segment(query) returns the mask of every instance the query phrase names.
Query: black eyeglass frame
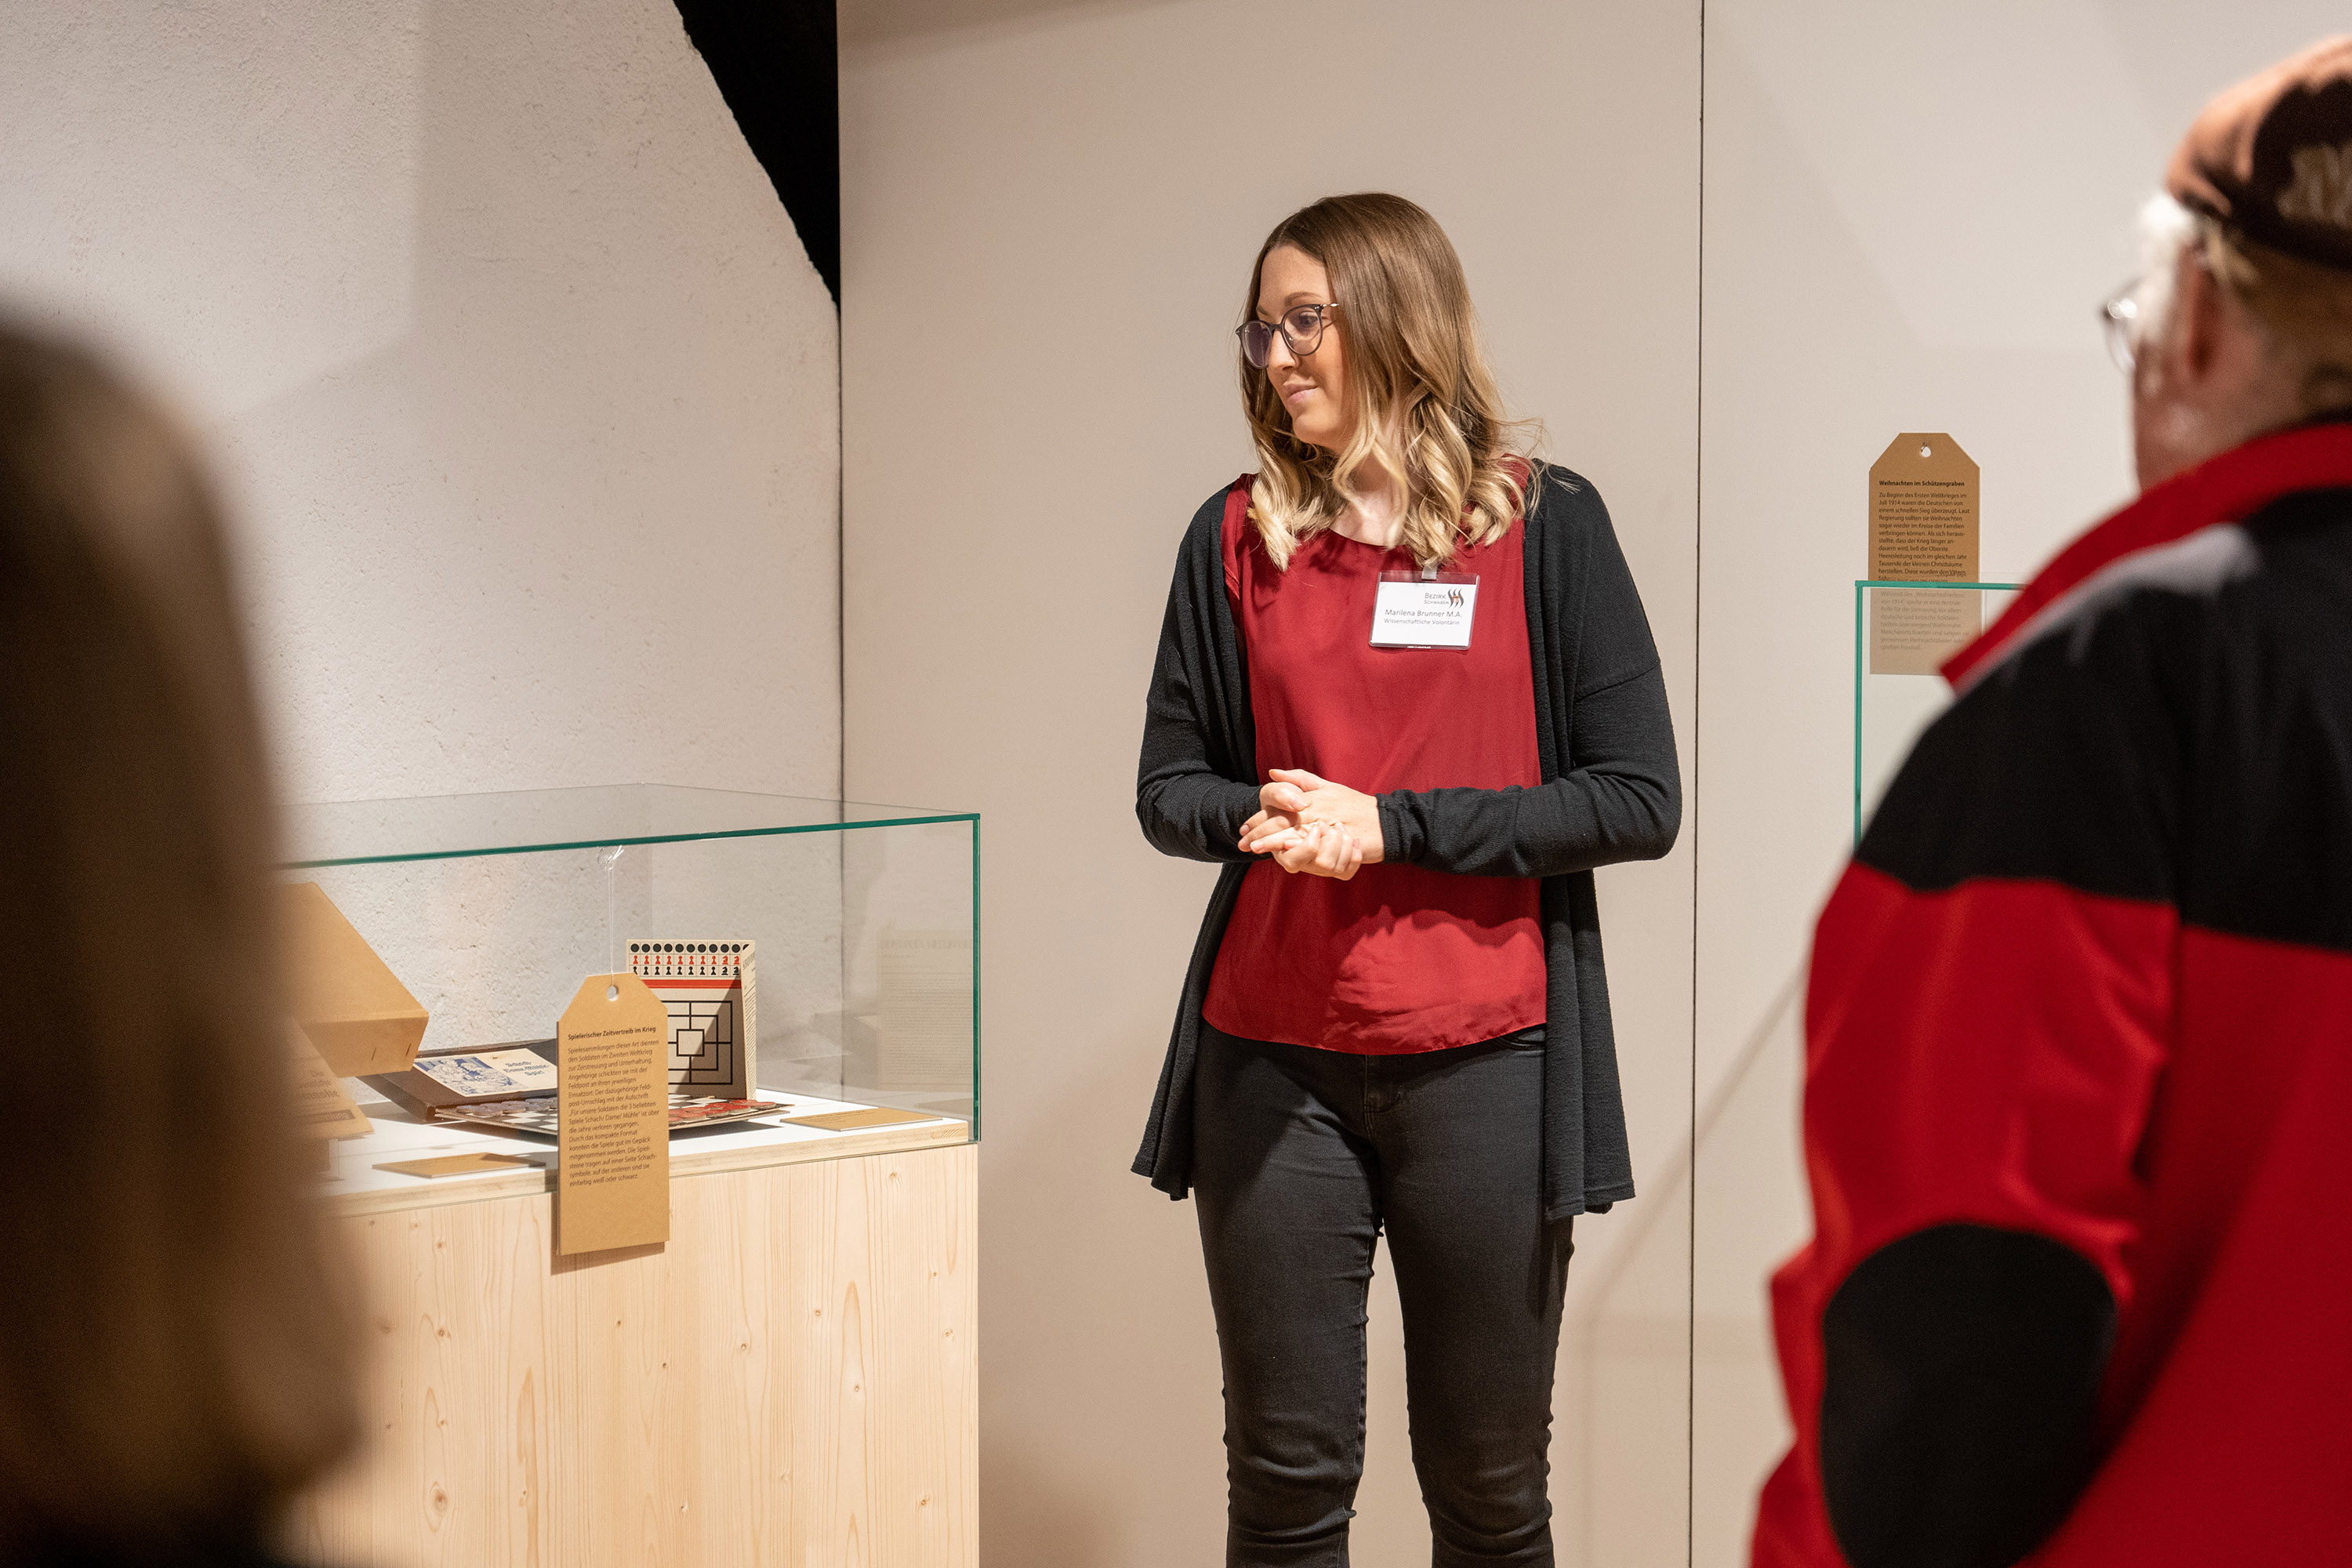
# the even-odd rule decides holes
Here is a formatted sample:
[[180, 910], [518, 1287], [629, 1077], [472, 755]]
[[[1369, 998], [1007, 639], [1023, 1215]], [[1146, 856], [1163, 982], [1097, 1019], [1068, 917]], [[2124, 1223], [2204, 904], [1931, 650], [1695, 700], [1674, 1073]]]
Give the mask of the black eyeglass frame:
[[[1330, 313], [1341, 309], [1337, 301], [1293, 307], [1276, 322], [1268, 322], [1254, 318], [1234, 329], [1245, 360], [1255, 369], [1265, 370], [1270, 361], [1273, 341], [1277, 331], [1294, 356], [1303, 359], [1315, 354], [1328, 326]], [[1292, 331], [1292, 321], [1302, 315], [1313, 317], [1312, 336]], [[1255, 328], [1261, 334], [1255, 345], [1251, 335]]]

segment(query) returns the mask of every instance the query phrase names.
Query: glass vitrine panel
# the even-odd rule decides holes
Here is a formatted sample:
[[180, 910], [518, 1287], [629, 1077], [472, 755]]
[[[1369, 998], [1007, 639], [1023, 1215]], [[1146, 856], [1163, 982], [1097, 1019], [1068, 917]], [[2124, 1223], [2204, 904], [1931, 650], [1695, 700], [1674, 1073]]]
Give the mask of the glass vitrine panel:
[[1895, 583], [1867, 580], [1855, 582], [1853, 703], [1853, 834], [1857, 844], [1869, 816], [1918, 736], [1950, 700], [1950, 689], [1938, 671], [1942, 661], [1964, 647], [2001, 616], [2022, 585], [2000, 583]]
[[[514, 1042], [551, 1046], [557, 1020], [587, 975], [635, 971], [656, 943], [681, 948], [747, 947], [755, 961], [742, 1023], [758, 1099], [779, 1099], [803, 1115], [873, 1107], [923, 1113], [923, 1142], [968, 1141], [979, 1133], [977, 816], [968, 813], [654, 785], [623, 786], [308, 805], [289, 811], [285, 880], [315, 882], [429, 1015], [421, 1049], [427, 1055]], [[379, 1127], [375, 1138], [334, 1147], [335, 1189], [384, 1185], [371, 1159], [387, 1136], [405, 1148], [427, 1129], [401, 1130], [413, 1113], [352, 1079], [351, 1088]], [[818, 1135], [779, 1117], [673, 1135], [677, 1140]], [[828, 1138], [827, 1152], [860, 1153], [874, 1139]], [[465, 1147], [467, 1135], [435, 1125], [439, 1141]]]

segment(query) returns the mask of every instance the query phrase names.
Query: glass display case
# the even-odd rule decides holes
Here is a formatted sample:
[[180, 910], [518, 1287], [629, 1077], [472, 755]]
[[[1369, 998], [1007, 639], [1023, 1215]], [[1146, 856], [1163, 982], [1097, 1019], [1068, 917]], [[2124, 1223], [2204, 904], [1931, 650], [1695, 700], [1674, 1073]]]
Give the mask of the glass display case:
[[[980, 1126], [977, 815], [649, 784], [298, 805], [289, 813], [286, 881], [316, 883], [427, 1014], [419, 1059], [505, 1045], [552, 1058], [556, 1021], [586, 976], [718, 964], [748, 965], [740, 1042], [724, 1020], [691, 1046], [714, 1061], [740, 1049], [755, 1098], [781, 1108], [750, 1121], [672, 1132], [674, 1172], [975, 1141]], [[375, 1130], [330, 1145], [328, 1191], [345, 1201], [437, 1203], [544, 1184], [556, 1140], [459, 1125], [384, 1096], [379, 1078], [346, 1080]], [[383, 1171], [384, 1163], [446, 1152], [499, 1152], [514, 1170], [448, 1182]]]
[[1855, 581], [1852, 835], [1857, 846], [1868, 816], [1921, 731], [1950, 701], [1950, 689], [1937, 671], [1942, 661], [1964, 647], [2001, 615], [2022, 584], [2000, 583], [1895, 582]]

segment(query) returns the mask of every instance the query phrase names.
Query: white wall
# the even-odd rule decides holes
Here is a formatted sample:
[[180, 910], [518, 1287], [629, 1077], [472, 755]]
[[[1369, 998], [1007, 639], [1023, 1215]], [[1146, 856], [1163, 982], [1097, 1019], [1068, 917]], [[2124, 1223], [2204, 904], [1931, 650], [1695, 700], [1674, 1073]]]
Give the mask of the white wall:
[[1743, 1563], [1755, 1489], [1788, 1432], [1765, 1335], [1762, 1274], [1810, 1229], [1794, 1135], [1801, 1038], [1790, 999], [1816, 912], [1849, 847], [1853, 580], [1865, 574], [1865, 473], [1899, 431], [1948, 431], [1982, 466], [1982, 571], [2013, 582], [2130, 491], [2124, 383], [2105, 354], [2095, 310], [2135, 269], [2134, 217], [2187, 121], [2212, 91], [2342, 25], [2342, 8], [2315, 0], [2021, 0], [1874, 5], [1863, 0], [1711, 0], [1707, 10], [1701, 641], [1697, 1050], [1703, 1114], [1697, 1179], [1696, 1563]]
[[296, 798], [339, 799], [644, 780], [832, 795], [838, 777], [836, 336], [833, 306], [668, 0], [373, 0], [363, 5], [226, 0], [73, 5], [0, 0], [0, 299], [37, 320], [90, 327], [169, 384], [226, 470], [285, 789]]
[[[1015, 0], [954, 8], [995, 20], [945, 28], [940, 5], [844, 8], [846, 771], [853, 795], [976, 807], [984, 814], [983, 1543], [992, 1563], [1135, 1568], [1215, 1562], [1223, 1529], [1219, 1371], [1192, 1215], [1128, 1173], [1213, 868], [1160, 858], [1140, 841], [1131, 808], [1142, 695], [1181, 530], [1201, 500], [1252, 462], [1238, 409], [1231, 338], [1255, 247], [1279, 216], [1322, 194], [1385, 187], [1423, 201], [1455, 239], [1514, 405], [1549, 420], [1559, 458], [1592, 478], [1610, 504], [1647, 601], [1686, 735], [1694, 650], [1697, 6], [1510, 2], [1463, 12], [1396, 1], [1203, 0], [1063, 7]], [[1685, 1540], [1687, 1188], [1671, 1177], [1688, 1131], [1692, 872], [1689, 855], [1606, 874], [1602, 897], [1643, 1199], [1580, 1224], [1553, 1453], [1563, 1563], [1680, 1563]], [[1427, 1536], [1405, 1452], [1398, 1330], [1384, 1276], [1375, 1291], [1371, 1452], [1353, 1559], [1363, 1568], [1427, 1562]]]

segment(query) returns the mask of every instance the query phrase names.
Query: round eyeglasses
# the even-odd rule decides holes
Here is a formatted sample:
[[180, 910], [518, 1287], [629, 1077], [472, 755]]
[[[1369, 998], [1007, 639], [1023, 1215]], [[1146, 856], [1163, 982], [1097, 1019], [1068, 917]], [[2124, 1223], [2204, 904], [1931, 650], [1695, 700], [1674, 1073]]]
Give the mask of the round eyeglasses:
[[2127, 374], [2134, 373], [2141, 316], [2138, 296], [2139, 283], [2135, 284], [2105, 301], [2100, 310], [2108, 353], [2118, 368]]
[[1305, 358], [1317, 353], [1331, 313], [1340, 308], [1335, 303], [1297, 306], [1286, 313], [1277, 324], [1253, 319], [1235, 330], [1246, 359], [1253, 367], [1265, 370], [1269, 361], [1276, 331], [1295, 357]]

